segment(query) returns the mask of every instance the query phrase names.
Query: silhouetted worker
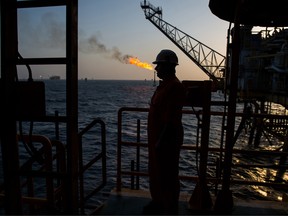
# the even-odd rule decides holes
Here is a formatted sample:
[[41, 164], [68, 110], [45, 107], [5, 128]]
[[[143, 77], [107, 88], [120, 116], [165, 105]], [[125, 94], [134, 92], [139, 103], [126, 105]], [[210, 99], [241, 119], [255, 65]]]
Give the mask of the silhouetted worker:
[[182, 109], [185, 96], [185, 90], [182, 84], [176, 76], [176, 70], [175, 68], [178, 64], [178, 57], [172, 50], [162, 50], [157, 56], [156, 60], [152, 63], [158, 65], [154, 68], [157, 72], [157, 76], [161, 79], [160, 83], [151, 99], [150, 108], [148, 118], [148, 132], [149, 166], [149, 183], [152, 200], [144, 209], [144, 214], [177, 214], [180, 188], [179, 177], [179, 162], [180, 148], [183, 142]]

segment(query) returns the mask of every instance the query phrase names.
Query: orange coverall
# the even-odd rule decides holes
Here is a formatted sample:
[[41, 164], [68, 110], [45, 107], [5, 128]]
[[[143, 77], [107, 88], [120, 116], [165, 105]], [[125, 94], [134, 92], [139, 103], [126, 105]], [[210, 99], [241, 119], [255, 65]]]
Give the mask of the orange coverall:
[[169, 212], [169, 209], [177, 208], [178, 204], [180, 187], [179, 178], [179, 162], [180, 148], [183, 142], [182, 109], [185, 96], [185, 90], [182, 84], [176, 76], [160, 83], [151, 99], [150, 109], [148, 116], [148, 132], [149, 166], [150, 193], [153, 201]]

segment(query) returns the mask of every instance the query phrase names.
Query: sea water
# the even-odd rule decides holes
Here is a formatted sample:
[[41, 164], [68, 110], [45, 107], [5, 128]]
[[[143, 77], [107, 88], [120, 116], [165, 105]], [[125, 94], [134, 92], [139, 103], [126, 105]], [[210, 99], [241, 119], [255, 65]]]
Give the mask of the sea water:
[[[117, 130], [118, 112], [121, 107], [129, 107], [148, 108], [150, 99], [156, 88], [155, 82], [152, 80], [131, 81], [125, 80], [79, 80], [78, 85], [79, 90], [78, 95], [79, 102], [78, 109], [79, 114], [78, 119], [79, 132], [95, 119], [99, 118], [105, 122], [106, 127], [107, 169], [108, 181], [106, 186], [107, 190], [114, 188], [116, 184], [117, 150]], [[46, 115], [55, 115], [55, 111], [59, 112], [60, 116], [66, 116], [66, 84], [65, 80], [44, 80], [46, 93]], [[123, 140], [126, 141], [136, 142], [135, 131], [137, 127], [137, 120], [140, 119], [141, 123], [141, 142], [147, 143], [147, 135], [145, 130], [147, 125], [147, 113], [125, 113], [123, 116]], [[238, 197], [260, 199], [277, 199], [281, 192], [265, 187], [232, 185], [233, 195]], [[251, 169], [237, 168], [232, 168], [232, 178], [235, 179], [261, 181], [270, 181], [273, 177], [272, 173], [266, 169], [255, 168]], [[199, 164], [199, 156], [193, 150], [181, 151], [180, 168], [180, 174], [193, 176], [197, 175], [197, 168]], [[194, 115], [183, 115], [183, 123], [185, 135], [184, 144], [195, 144], [200, 141], [197, 138], [197, 126], [199, 119]], [[92, 158], [94, 153], [100, 151], [99, 137], [96, 130], [95, 134], [88, 134], [83, 137], [83, 153], [84, 163], [87, 163]], [[210, 126], [209, 147], [220, 147], [221, 143], [222, 129], [222, 116], [212, 116]], [[276, 163], [274, 158], [241, 154], [233, 157], [233, 163]], [[33, 131], [38, 134], [43, 134], [51, 139], [55, 139], [55, 127], [54, 123], [33, 123]], [[100, 181], [100, 168], [96, 166], [88, 170], [85, 174], [85, 190], [88, 190]], [[244, 149], [254, 149], [253, 146], [248, 145], [248, 135], [244, 129], [241, 133], [235, 145], [235, 148]], [[131, 149], [124, 147], [122, 155], [124, 161], [122, 165], [123, 168], [130, 169], [131, 161], [136, 158]], [[272, 145], [265, 137], [261, 142], [259, 149], [276, 149], [282, 145], [275, 139]], [[192, 193], [195, 186], [194, 182], [182, 180], [181, 183], [181, 191]], [[147, 150], [143, 149], [140, 154], [141, 165], [140, 166], [140, 171], [147, 171]], [[224, 93], [220, 92], [212, 92], [212, 101], [224, 101]], [[210, 153], [208, 159], [208, 164], [215, 164], [219, 157], [219, 153]], [[60, 138], [65, 145], [65, 125], [60, 124]], [[208, 167], [207, 172], [207, 177], [215, 177], [215, 166]], [[148, 179], [141, 178], [140, 183], [140, 188], [144, 189], [148, 189]], [[25, 149], [19, 144], [20, 153], [20, 161], [26, 158], [21, 155], [25, 153]], [[210, 110], [215, 111], [224, 112], [223, 107], [217, 106], [213, 106]], [[24, 132], [28, 133], [31, 123], [24, 123], [23, 128]], [[123, 186], [130, 186], [130, 178], [123, 178]], [[237, 112], [243, 112], [243, 104], [237, 104]], [[211, 191], [215, 191], [222, 188], [209, 184]], [[241, 118], [237, 116], [235, 130], [239, 125]], [[199, 110], [198, 108], [184, 107], [188, 110]]]

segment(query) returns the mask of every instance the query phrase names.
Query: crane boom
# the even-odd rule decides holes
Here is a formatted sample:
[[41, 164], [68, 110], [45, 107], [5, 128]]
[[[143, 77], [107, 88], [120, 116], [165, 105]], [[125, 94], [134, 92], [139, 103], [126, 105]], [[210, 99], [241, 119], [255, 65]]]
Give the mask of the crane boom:
[[155, 7], [151, 4], [145, 0], [144, 2], [141, 2], [141, 7], [143, 10], [146, 18], [153, 24], [165, 35], [182, 51], [212, 80], [216, 82], [222, 80], [224, 74], [223, 72], [225, 68], [225, 63], [226, 57], [192, 37], [162, 19], [162, 9], [159, 7]]

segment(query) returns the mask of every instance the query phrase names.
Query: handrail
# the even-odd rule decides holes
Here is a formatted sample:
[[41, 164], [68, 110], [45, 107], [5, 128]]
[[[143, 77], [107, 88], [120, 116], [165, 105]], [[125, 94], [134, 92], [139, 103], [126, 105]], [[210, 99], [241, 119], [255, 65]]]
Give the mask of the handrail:
[[[17, 135], [17, 139], [19, 140], [24, 139], [26, 143], [27, 142], [37, 142], [42, 144], [44, 146], [38, 151], [45, 155], [44, 160], [45, 171], [50, 172], [52, 172], [52, 144], [50, 140], [45, 136], [41, 135]], [[48, 205], [53, 206], [54, 200], [54, 193], [53, 178], [49, 175], [44, 175], [45, 178], [46, 176], [46, 196], [48, 204]], [[31, 188], [33, 190], [33, 186], [28, 186], [30, 192]], [[36, 161], [33, 161], [35, 160], [31, 161], [30, 166], [32, 166], [32, 163]], [[30, 177], [28, 176], [28, 178], [32, 178]], [[22, 173], [23, 174], [26, 172]]]
[[[145, 108], [127, 107], [123, 107], [118, 110], [118, 122], [117, 127], [118, 125], [117, 131], [118, 129], [117, 138], [118, 142], [117, 143], [117, 180], [117, 187], [116, 185], [117, 191], [121, 191], [122, 177], [122, 173], [121, 169], [122, 163], [121, 154], [122, 136], [122, 113], [125, 111], [129, 111], [144, 112], [148, 112], [149, 110], [149, 108]], [[140, 143], [137, 143], [137, 145], [139, 144], [140, 146]]]
[[[242, 153], [246, 153], [256, 155], [261, 155], [261, 154], [273, 156], [288, 156], [288, 152], [278, 152], [266, 150], [257, 150], [259, 151], [253, 150], [246, 150], [234, 148], [233, 150], [233, 154]], [[147, 143], [143, 143], [133, 142], [121, 141], [122, 145], [129, 146], [133, 146], [148, 147], [148, 145]], [[192, 150], [199, 151], [200, 149], [201, 148], [191, 144], [183, 144], [181, 148], [183, 150]], [[208, 151], [215, 152], [225, 152], [225, 149], [222, 149], [214, 147], [210, 147], [209, 146]]]
[[[129, 176], [138, 176], [147, 177], [148, 173], [143, 171], [125, 170], [122, 169], [122, 155], [121, 157], [122, 146], [127, 146], [141, 148], [147, 148], [149, 144], [141, 142], [130, 142], [122, 140], [122, 116], [123, 112], [148, 112], [149, 108], [123, 107], [118, 110], [118, 133], [117, 156], [117, 183], [116, 187], [117, 191], [121, 191], [122, 181], [122, 175]], [[231, 183], [236, 184], [250, 185], [267, 186], [273, 186], [287, 189], [288, 185], [286, 184], [271, 182], [264, 182], [248, 180], [243, 180], [231, 179]], [[288, 152], [279, 152], [264, 150], [259, 151], [251, 150], [246, 150], [233, 148], [233, 155], [238, 154], [246, 153], [256, 155], [284, 156], [288, 156]], [[235, 163], [231, 165], [234, 167], [240, 167], [247, 168], [251, 167], [272, 168], [280, 168], [287, 169], [288, 166], [283, 165], [277, 166], [274, 164], [270, 164], [265, 165], [261, 164], [252, 164], [254, 165], [246, 164]], [[199, 151], [201, 148], [191, 144], [183, 144], [181, 151], [186, 150], [192, 150]], [[184, 179], [189, 180], [196, 182], [199, 180], [199, 176], [183, 176], [179, 175], [180, 179]], [[215, 178], [207, 177], [207, 182], [222, 184], [222, 178]], [[206, 150], [209, 152], [225, 152], [225, 149], [222, 149], [214, 147], [210, 147]], [[262, 118], [272, 118], [271, 115], [259, 114], [251, 114], [251, 116]], [[211, 111], [210, 113], [211, 115], [222, 116], [225, 114], [224, 113]], [[185, 114], [197, 114], [193, 111], [187, 110], [183, 110], [182, 113]], [[288, 116], [279, 116], [273, 115], [273, 117], [279, 117], [279, 119], [286, 119]], [[243, 113], [237, 113], [237, 116], [243, 116]], [[212, 164], [207, 164], [210, 166]], [[215, 164], [212, 165], [216, 166]]]
[[[94, 119], [94, 120], [78, 133], [79, 141], [79, 172], [80, 194], [80, 202], [81, 213], [84, 214], [84, 206], [85, 202], [99, 191], [106, 185], [107, 181], [107, 177], [106, 158], [106, 126], [104, 122], [104, 121], [99, 118]], [[83, 146], [82, 141], [82, 137], [91, 129], [98, 124], [99, 124], [101, 128], [101, 152], [90, 160], [87, 164], [83, 165], [83, 155], [82, 148]], [[84, 196], [84, 179], [83, 175], [85, 171], [86, 171], [94, 164], [100, 160], [101, 158], [102, 160], [102, 180], [101, 184], [91, 191], [90, 191], [88, 195]]]

